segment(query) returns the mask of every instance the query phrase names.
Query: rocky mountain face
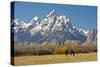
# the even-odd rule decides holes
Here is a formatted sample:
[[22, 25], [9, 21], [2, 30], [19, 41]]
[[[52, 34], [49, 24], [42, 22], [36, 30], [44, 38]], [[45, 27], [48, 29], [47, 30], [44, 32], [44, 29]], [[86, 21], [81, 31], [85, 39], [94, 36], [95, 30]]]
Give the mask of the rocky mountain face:
[[44, 19], [40, 20], [40, 18], [36, 16], [33, 17], [31, 21], [27, 23], [23, 21], [21, 21], [18, 19], [14, 19], [11, 23], [11, 32], [14, 33], [14, 41], [19, 43], [22, 42], [31, 42], [38, 43], [42, 43], [46, 41], [51, 42], [62, 42], [68, 40], [75, 40], [83, 42], [88, 41], [93, 41], [97, 39], [97, 30], [93, 29], [94, 30], [86, 30], [80, 29], [76, 27], [72, 26], [71, 21], [70, 23], [70, 18], [66, 17], [68, 16], [62, 15], [56, 15], [55, 10], [52, 10]]

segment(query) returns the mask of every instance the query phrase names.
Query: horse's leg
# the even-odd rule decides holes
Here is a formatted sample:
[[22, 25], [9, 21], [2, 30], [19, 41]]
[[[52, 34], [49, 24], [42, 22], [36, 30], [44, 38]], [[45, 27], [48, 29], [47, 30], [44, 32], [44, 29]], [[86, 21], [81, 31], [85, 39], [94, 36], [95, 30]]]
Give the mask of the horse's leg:
[[75, 52], [71, 53], [74, 55], [72, 56], [75, 56]]
[[65, 54], [66, 52], [66, 56], [68, 56], [68, 50], [66, 50]]
[[75, 56], [75, 52], [74, 51], [73, 56]]
[[70, 51], [70, 55], [72, 55], [72, 51]]
[[71, 51], [70, 54], [71, 55], [72, 55]]
[[68, 54], [65, 55], [68, 56]]

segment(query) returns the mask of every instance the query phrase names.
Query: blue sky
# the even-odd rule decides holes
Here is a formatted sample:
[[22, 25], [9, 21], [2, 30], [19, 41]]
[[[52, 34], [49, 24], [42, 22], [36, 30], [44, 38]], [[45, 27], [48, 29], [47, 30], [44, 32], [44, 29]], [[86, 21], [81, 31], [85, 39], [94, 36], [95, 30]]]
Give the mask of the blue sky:
[[61, 15], [65, 15], [69, 17], [70, 18], [70, 22], [73, 23], [71, 24], [78, 28], [89, 29], [93, 29], [95, 28], [96, 30], [97, 26], [97, 7], [95, 6], [84, 6], [74, 5], [70, 5], [66, 4], [68, 5], [58, 4], [48, 4], [44, 3], [46, 4], [40, 3], [22, 2], [15, 2], [14, 8], [15, 10], [14, 18], [17, 18], [26, 22], [28, 22], [35, 16], [37, 16], [42, 19], [43, 18], [52, 10], [55, 10], [56, 12], [56, 14]]

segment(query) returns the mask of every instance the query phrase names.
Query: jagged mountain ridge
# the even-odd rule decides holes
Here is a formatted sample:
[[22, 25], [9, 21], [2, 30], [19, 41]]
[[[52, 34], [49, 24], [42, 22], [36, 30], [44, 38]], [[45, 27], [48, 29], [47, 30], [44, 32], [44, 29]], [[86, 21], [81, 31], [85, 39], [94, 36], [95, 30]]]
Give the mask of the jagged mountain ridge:
[[57, 42], [59, 41], [74, 40], [78, 40], [82, 42], [89, 40], [91, 41], [95, 39], [96, 35], [96, 32], [94, 31], [86, 31], [82, 29], [79, 29], [73, 26], [72, 25], [69, 18], [67, 16], [61, 15], [57, 15], [55, 14], [55, 10], [52, 10], [43, 20], [39, 20], [39, 17], [36, 16], [32, 18], [32, 20], [28, 23], [23, 22], [25, 21], [19, 21], [18, 19], [14, 19], [14, 21], [12, 21], [12, 31], [14, 34], [14, 41], [17, 42], [29, 42], [42, 43], [46, 41], [52, 42], [53, 41]]

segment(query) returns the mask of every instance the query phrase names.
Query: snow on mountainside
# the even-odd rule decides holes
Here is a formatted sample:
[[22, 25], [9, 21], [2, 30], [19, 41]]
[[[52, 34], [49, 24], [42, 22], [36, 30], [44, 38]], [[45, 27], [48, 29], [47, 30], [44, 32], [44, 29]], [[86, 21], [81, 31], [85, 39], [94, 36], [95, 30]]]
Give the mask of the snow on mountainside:
[[14, 21], [12, 21], [12, 33], [14, 33], [15, 42], [31, 42], [42, 43], [46, 41], [52, 42], [55, 41], [55, 42], [59, 41], [74, 40], [78, 40], [82, 42], [89, 40], [91, 41], [92, 40], [96, 39], [97, 32], [96, 31], [96, 30], [91, 31], [87, 31], [82, 29], [79, 29], [73, 26], [72, 25], [69, 18], [67, 16], [61, 15], [57, 15], [55, 14], [55, 10], [52, 10], [43, 20], [39, 20], [39, 17], [35, 16], [32, 19], [29, 23], [27, 23], [23, 21], [17, 20], [19, 19], [14, 19]]

